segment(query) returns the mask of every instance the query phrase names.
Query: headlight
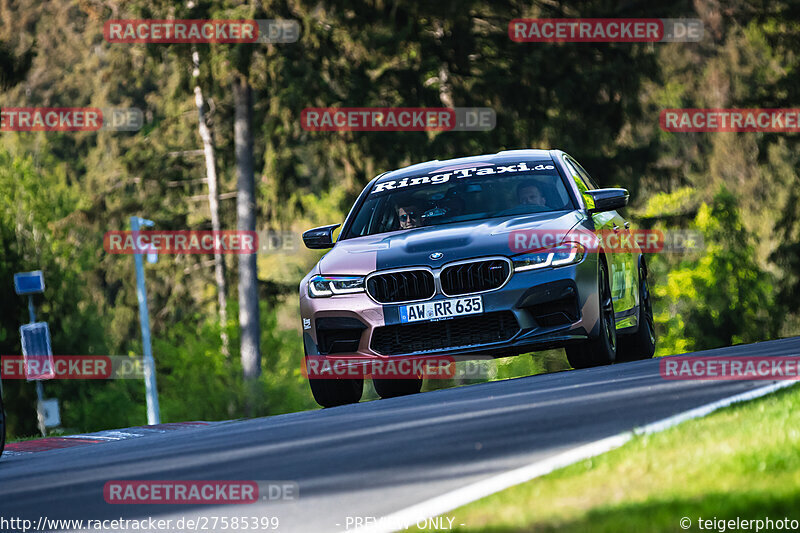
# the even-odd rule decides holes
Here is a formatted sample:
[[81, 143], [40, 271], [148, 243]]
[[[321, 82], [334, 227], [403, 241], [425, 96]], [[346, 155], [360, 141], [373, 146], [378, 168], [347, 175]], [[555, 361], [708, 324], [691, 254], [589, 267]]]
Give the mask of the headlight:
[[319, 275], [309, 279], [308, 288], [308, 295], [313, 298], [329, 297], [334, 295], [364, 292], [365, 288], [364, 277], [358, 276], [323, 276]]
[[529, 253], [523, 254], [513, 257], [514, 271], [522, 271], [535, 269], [549, 266], [551, 261], [552, 261], [550, 253], [543, 252], [539, 253]]
[[551, 266], [562, 266], [570, 264], [579, 263], [584, 257], [585, 250], [584, 246], [578, 243], [568, 242], [557, 247], [553, 250]]
[[548, 267], [548, 266], [557, 267], [571, 264], [578, 263], [583, 259], [585, 252], [585, 247], [579, 243], [567, 242], [546, 251], [540, 252], [521, 254], [512, 258], [515, 271], [523, 271]]

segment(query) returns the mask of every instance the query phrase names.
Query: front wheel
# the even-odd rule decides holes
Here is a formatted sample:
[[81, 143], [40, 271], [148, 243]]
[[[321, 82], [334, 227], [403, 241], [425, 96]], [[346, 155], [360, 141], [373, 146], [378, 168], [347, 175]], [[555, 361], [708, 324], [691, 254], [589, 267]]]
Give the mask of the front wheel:
[[362, 378], [349, 378], [339, 379], [332, 376], [316, 375], [319, 373], [310, 371], [308, 356], [306, 356], [305, 362], [309, 384], [315, 401], [322, 407], [332, 407], [360, 402], [362, 396], [364, 379]]
[[568, 361], [573, 368], [579, 369], [611, 364], [615, 361], [617, 340], [615, 316], [607, 266], [604, 260], [599, 258], [599, 267], [598, 284], [600, 333], [597, 338], [575, 345], [566, 347], [566, 353]]
[[309, 378], [309, 382], [313, 397], [318, 404], [323, 407], [332, 407], [349, 404], [356, 403], [361, 399], [363, 388], [363, 378], [345, 379]]

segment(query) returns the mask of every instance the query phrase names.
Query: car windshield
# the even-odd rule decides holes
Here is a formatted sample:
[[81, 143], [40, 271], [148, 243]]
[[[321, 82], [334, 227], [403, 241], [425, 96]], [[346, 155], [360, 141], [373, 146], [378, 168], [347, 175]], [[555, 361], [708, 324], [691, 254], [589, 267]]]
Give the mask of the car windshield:
[[375, 184], [359, 210], [345, 238], [349, 238], [407, 229], [488, 218], [565, 210], [574, 208], [562, 179], [551, 161], [469, 168], [450, 171], [437, 170], [437, 174], [382, 181]]

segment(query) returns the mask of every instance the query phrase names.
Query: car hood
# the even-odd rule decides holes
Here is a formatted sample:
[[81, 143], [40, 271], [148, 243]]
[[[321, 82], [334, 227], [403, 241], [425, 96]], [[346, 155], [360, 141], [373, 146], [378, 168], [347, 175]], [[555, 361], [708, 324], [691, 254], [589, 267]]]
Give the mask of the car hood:
[[[319, 262], [320, 273], [327, 275], [365, 275], [377, 270], [425, 265], [435, 268], [453, 261], [485, 256], [510, 256], [514, 254], [510, 241], [513, 232], [528, 230], [550, 230], [564, 235], [585, 217], [580, 211], [565, 211], [556, 213], [543, 213], [520, 216], [494, 218], [397, 231], [339, 241]], [[431, 254], [437, 252], [443, 255], [437, 259], [431, 259]]]

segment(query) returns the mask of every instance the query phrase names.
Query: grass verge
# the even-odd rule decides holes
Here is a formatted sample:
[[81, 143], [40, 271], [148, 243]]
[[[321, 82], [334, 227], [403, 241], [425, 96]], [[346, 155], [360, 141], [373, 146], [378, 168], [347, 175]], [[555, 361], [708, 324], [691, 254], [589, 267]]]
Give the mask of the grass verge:
[[[624, 531], [670, 532], [681, 531], [731, 531], [727, 524], [697, 523], [701, 519], [800, 519], [800, 386], [793, 386], [766, 397], [722, 409], [704, 418], [690, 421], [655, 435], [640, 436], [611, 452], [576, 464], [469, 504], [443, 515], [452, 518], [457, 531], [507, 532], [516, 531], [603, 532], [616, 533]], [[684, 516], [692, 520], [689, 529], [681, 528], [680, 521]]]

